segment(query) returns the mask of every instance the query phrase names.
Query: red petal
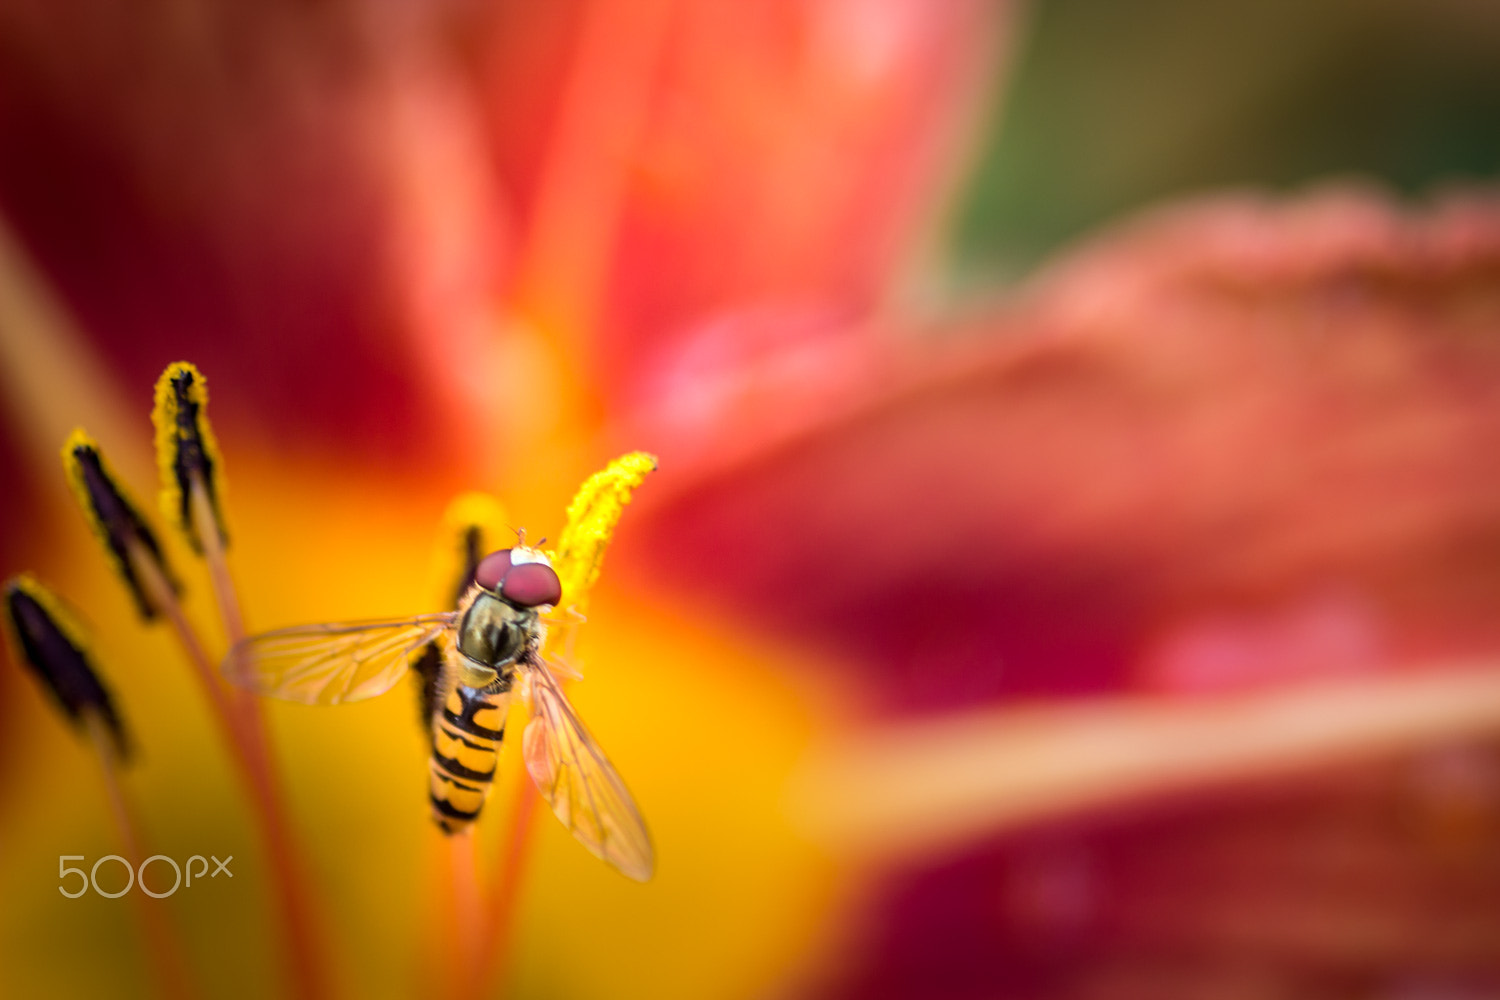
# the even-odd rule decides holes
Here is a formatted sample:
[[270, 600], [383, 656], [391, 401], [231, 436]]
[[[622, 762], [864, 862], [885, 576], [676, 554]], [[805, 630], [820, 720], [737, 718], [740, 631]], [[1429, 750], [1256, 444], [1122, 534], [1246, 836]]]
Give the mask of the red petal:
[[1177, 631], [1222, 612], [1278, 615], [1336, 584], [1368, 634], [1358, 654], [1373, 665], [1412, 655], [1500, 647], [1492, 612], [1500, 506], [1500, 356], [1492, 333], [1500, 322], [1500, 215], [1495, 202], [1472, 197], [1424, 214], [1402, 214], [1371, 195], [1332, 192], [1285, 204], [1220, 201], [1132, 224], [1071, 256], [1030, 289], [1023, 302], [975, 326], [997, 342], [955, 373], [930, 360], [890, 389], [889, 398], [694, 482], [675, 481], [668, 454], [648, 522], [628, 534], [660, 579], [760, 618], [779, 630], [841, 647], [881, 679], [868, 688], [890, 706], [948, 705], [1007, 694], [1080, 692], [1130, 686]]

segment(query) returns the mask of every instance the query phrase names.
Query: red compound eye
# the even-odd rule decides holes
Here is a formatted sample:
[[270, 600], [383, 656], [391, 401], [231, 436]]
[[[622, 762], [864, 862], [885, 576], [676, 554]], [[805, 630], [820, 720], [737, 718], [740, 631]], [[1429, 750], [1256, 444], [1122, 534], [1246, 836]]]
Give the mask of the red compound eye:
[[491, 553], [483, 558], [478, 564], [475, 571], [475, 582], [487, 591], [496, 592], [500, 589], [501, 583], [512, 567], [510, 549], [503, 549]]
[[501, 596], [515, 604], [525, 607], [534, 607], [542, 605], [555, 605], [561, 598], [561, 587], [559, 578], [551, 567], [541, 563], [527, 563], [513, 567], [505, 576], [502, 583]]

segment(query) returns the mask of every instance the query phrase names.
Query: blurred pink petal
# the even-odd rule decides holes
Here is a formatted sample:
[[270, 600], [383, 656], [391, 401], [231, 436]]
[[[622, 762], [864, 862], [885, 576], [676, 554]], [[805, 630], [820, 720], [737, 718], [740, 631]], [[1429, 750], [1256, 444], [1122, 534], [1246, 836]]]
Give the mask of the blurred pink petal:
[[[851, 689], [891, 713], [1028, 697], [1143, 689], [1202, 695], [1407, 669], [1445, 654], [1495, 654], [1500, 533], [1500, 361], [1492, 334], [1500, 318], [1500, 199], [1476, 192], [1410, 212], [1365, 189], [1330, 189], [1279, 203], [1244, 195], [1170, 208], [1123, 225], [1073, 252], [968, 327], [975, 343], [928, 352], [863, 343], [802, 423], [730, 377], [685, 441], [727, 441], [731, 459], [665, 480], [631, 554], [657, 581], [730, 609], [786, 641], [842, 653]], [[885, 876], [824, 995], [857, 997], [1175, 997], [1379, 995], [1488, 996], [1500, 983], [1500, 876], [1491, 847], [1500, 819], [1494, 748], [1458, 744], [1415, 762], [1367, 767], [1062, 820]], [[815, 380], [787, 378], [781, 399], [795, 413]]]
[[628, 385], [697, 324], [732, 306], [870, 311], [889, 301], [950, 191], [965, 137], [1004, 41], [1011, 4], [988, 5], [967, 0], [834, 0], [747, 5], [720, 1], [682, 6], [631, 180], [611, 294], [617, 311], [598, 361], [613, 383]]
[[[419, 185], [452, 199], [475, 195], [468, 165], [447, 154], [465, 137], [442, 134], [455, 120], [443, 115], [443, 90], [410, 69], [426, 35], [407, 32], [405, 49], [381, 45], [392, 35], [359, 6], [206, 3], [114, 12], [99, 3], [67, 11], [47, 5], [11, 5], [4, 14], [7, 58], [0, 60], [0, 130], [8, 153], [0, 167], [0, 198], [17, 228], [123, 382], [146, 385], [164, 364], [187, 354], [222, 376], [215, 406], [225, 422], [251, 425], [280, 447], [354, 440], [377, 454], [424, 455], [446, 423], [445, 402], [414, 367], [407, 321], [389, 289], [395, 240], [413, 237], [413, 218], [434, 208], [407, 202]], [[481, 200], [458, 213], [471, 224], [493, 225], [492, 209]], [[485, 258], [485, 232], [460, 235], [475, 262]]]
[[343, 444], [440, 468], [463, 453], [446, 430], [490, 419], [505, 376], [497, 348], [507, 307], [568, 309], [584, 368], [624, 395], [687, 328], [726, 309], [767, 303], [871, 311], [914, 258], [957, 178], [964, 139], [1003, 41], [1011, 7], [968, 0], [787, 0], [758, 4], [592, 3], [416, 6], [360, 4], [154, 7], [123, 20], [94, 5], [77, 12], [27, 4], [0, 15], [7, 58], [0, 72], [0, 132], [10, 153], [0, 165], [0, 203], [124, 381], [145, 382], [167, 361], [187, 353], [225, 378], [215, 406], [223, 422], [249, 422], [279, 447]]
[[[865, 347], [843, 365], [868, 376], [824, 422], [779, 435], [698, 479], [665, 465], [664, 486], [636, 552], [661, 582], [698, 592], [863, 663], [871, 699], [890, 707], [940, 707], [1005, 695], [1080, 693], [1162, 682], [1160, 645], [1228, 614], [1264, 621], [1332, 590], [1343, 596], [1342, 620], [1271, 628], [1303, 664], [1293, 672], [1386, 668], [1412, 657], [1495, 649], [1496, 538], [1500, 536], [1500, 473], [1489, 459], [1500, 440], [1500, 361], [1489, 333], [1499, 319], [1500, 215], [1493, 196], [1471, 195], [1423, 212], [1400, 211], [1369, 191], [1328, 190], [1280, 204], [1242, 196], [1174, 209], [1130, 223], [1072, 253], [968, 331], [986, 338], [963, 358]], [[695, 435], [730, 443], [791, 419], [773, 396], [744, 407], [699, 405], [717, 421]], [[1265, 645], [1265, 626], [1218, 632], [1245, 646]]]
[[[882, 912], [858, 947], [859, 962], [821, 995], [839, 997], [990, 997], [1204, 1000], [1221, 997], [1489, 997], [1500, 987], [1500, 876], [1493, 860], [1493, 838], [1500, 830], [1499, 758], [1492, 749], [1469, 748], [1403, 765], [1345, 770], [1337, 775], [1116, 816], [1110, 820], [1057, 824], [885, 882]], [[1455, 761], [1479, 780], [1456, 786], [1441, 773]]]

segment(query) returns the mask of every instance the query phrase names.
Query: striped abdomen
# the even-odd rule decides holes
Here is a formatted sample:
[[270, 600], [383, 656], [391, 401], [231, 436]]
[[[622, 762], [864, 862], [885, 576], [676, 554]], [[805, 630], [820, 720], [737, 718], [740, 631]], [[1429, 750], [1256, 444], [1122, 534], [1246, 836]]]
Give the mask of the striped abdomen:
[[433, 715], [430, 766], [430, 799], [434, 820], [445, 833], [453, 833], [463, 829], [477, 818], [494, 779], [511, 693], [507, 685], [505, 690], [479, 689], [454, 684], [448, 691], [442, 705]]

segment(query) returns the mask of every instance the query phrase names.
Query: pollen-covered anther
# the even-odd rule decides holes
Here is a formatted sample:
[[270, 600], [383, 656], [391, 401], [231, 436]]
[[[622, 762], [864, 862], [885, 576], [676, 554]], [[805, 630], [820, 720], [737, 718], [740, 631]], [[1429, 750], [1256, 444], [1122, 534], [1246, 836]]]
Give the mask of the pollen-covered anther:
[[127, 743], [121, 721], [87, 651], [83, 631], [59, 599], [28, 574], [10, 579], [5, 586], [5, 621], [19, 660], [25, 663], [39, 679], [51, 697], [74, 724], [83, 725], [91, 713], [103, 724], [120, 756], [125, 756]]
[[624, 508], [634, 491], [657, 466], [655, 455], [637, 451], [617, 458], [604, 469], [590, 477], [579, 490], [567, 511], [568, 519], [552, 559], [557, 570], [568, 607], [580, 610], [584, 607], [588, 594], [599, 574], [603, 558]]
[[207, 398], [206, 380], [192, 364], [178, 361], [168, 366], [156, 384], [152, 418], [156, 433], [156, 451], [161, 485], [160, 504], [164, 516], [182, 532], [194, 550], [202, 554], [205, 550], [204, 531], [215, 532], [219, 549], [227, 547], [228, 540], [222, 502], [222, 460], [206, 414]]
[[450, 593], [453, 604], [459, 602], [475, 583], [479, 565], [486, 552], [485, 540], [504, 534], [507, 521], [505, 509], [496, 498], [486, 493], [471, 491], [456, 496], [449, 504], [443, 516], [442, 547], [436, 563], [443, 567], [440, 577], [454, 580], [455, 584]]
[[144, 618], [152, 619], [160, 613], [160, 597], [178, 594], [179, 588], [166, 563], [158, 540], [137, 509], [118, 484], [95, 442], [82, 429], [76, 429], [67, 440], [62, 453], [65, 472], [91, 526], [105, 547], [116, 570], [126, 584]]

